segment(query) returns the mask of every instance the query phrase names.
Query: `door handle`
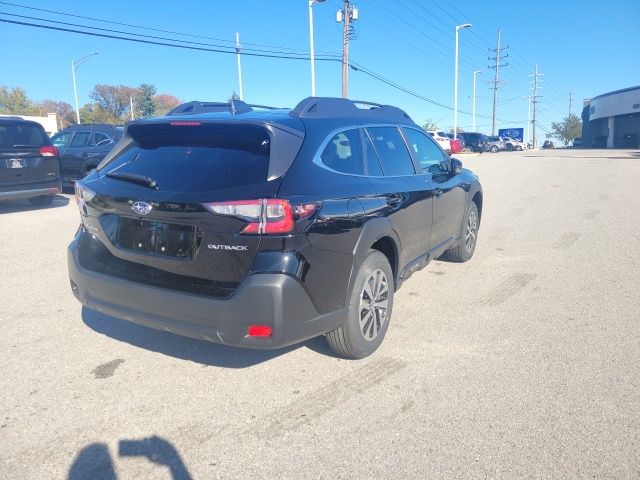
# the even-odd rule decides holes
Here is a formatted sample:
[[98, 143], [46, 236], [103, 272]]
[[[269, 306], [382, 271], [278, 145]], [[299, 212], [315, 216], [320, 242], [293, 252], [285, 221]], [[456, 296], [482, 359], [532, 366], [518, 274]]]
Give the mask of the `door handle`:
[[389, 194], [386, 199], [387, 204], [391, 206], [394, 206], [398, 204], [402, 201], [402, 197], [400, 195], [396, 194]]
[[438, 189], [434, 189], [433, 193], [435, 197], [439, 198], [440, 197], [442, 196], [444, 190], [436, 188]]

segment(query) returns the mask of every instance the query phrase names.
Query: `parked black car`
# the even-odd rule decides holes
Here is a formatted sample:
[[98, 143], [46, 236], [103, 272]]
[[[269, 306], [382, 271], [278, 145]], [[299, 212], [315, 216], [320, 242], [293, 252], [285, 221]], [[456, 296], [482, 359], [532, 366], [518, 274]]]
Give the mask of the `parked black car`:
[[146, 326], [229, 345], [257, 348], [278, 348], [323, 334], [337, 354], [357, 359], [371, 354], [383, 340], [392, 312], [395, 291], [410, 275], [442, 255], [455, 263], [469, 260], [474, 252], [482, 210], [482, 190], [477, 177], [448, 155], [403, 110], [390, 106], [350, 101], [346, 99], [310, 97], [292, 109], [255, 109], [243, 102], [187, 104], [176, 109], [173, 116], [132, 122], [126, 126], [125, 138], [94, 171], [75, 185], [82, 223], [67, 253], [72, 292], [87, 307]]
[[640, 148], [640, 139], [638, 134], [632, 133], [627, 133], [622, 136], [621, 143], [621, 148]]
[[114, 126], [106, 124], [82, 124], [69, 126], [52, 137], [52, 142], [59, 150], [62, 175], [65, 182], [71, 182], [83, 178], [86, 174], [97, 166], [123, 136], [123, 127]]
[[39, 123], [25, 120], [19, 117], [0, 117], [0, 200], [27, 199], [34, 205], [46, 205], [51, 203], [55, 194], [60, 193], [62, 188], [59, 164], [58, 151], [52, 144], [44, 129]]
[[458, 137], [463, 139], [465, 146], [475, 152], [479, 152], [481, 153], [489, 150], [489, 146], [488, 137], [482, 133], [472, 132], [464, 132], [462, 133], [458, 133]]

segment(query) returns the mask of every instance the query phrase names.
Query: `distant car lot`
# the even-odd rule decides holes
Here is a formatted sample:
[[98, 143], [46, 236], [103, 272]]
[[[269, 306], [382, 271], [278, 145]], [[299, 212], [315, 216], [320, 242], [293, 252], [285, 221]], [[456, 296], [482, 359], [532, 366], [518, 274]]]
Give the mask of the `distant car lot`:
[[0, 246], [5, 254], [0, 280], [3, 287], [0, 381], [0, 444], [5, 445], [0, 463], [0, 478], [170, 478], [170, 471], [197, 478], [423, 478], [518, 478], [530, 476], [556, 478], [634, 478], [640, 470], [637, 400], [640, 396], [638, 333], [640, 270], [640, 236], [632, 228], [640, 203], [635, 180], [640, 174], [640, 152], [554, 149], [460, 157], [482, 178], [486, 196], [483, 230], [474, 259], [463, 266], [437, 261], [402, 285], [390, 332], [379, 351], [360, 363], [336, 359], [320, 339], [275, 352], [232, 349], [151, 330], [82, 310], [69, 291], [65, 252], [80, 220], [72, 195], [58, 195], [48, 208], [34, 208], [24, 200], [0, 204]]

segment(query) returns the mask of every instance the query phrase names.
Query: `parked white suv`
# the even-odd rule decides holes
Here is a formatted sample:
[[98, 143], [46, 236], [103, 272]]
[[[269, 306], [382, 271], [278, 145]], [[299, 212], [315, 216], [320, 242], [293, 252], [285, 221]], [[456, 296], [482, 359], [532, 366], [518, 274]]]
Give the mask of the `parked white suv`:
[[450, 153], [451, 151], [451, 146], [449, 137], [447, 136], [445, 132], [433, 130], [428, 130], [427, 133], [435, 139], [445, 152]]
[[521, 151], [527, 148], [527, 145], [519, 140], [508, 137], [501, 137], [504, 142], [507, 151]]

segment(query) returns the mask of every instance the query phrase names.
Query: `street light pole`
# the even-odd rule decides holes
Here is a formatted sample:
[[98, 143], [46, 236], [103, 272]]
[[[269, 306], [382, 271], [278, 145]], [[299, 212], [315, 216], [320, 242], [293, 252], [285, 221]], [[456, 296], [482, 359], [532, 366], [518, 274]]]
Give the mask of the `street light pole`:
[[457, 127], [458, 105], [458, 44], [459, 30], [472, 27], [473, 26], [469, 23], [465, 24], [455, 26], [455, 54], [454, 77], [454, 123], [453, 127], [454, 131], [454, 139], [457, 139]]
[[94, 52], [76, 61], [72, 60], [71, 64], [72, 68], [72, 76], [73, 80], [74, 94], [76, 110], [76, 115], [77, 123], [80, 124], [80, 120], [78, 99], [76, 81], [76, 70], [90, 57], [98, 54], [100, 52]]
[[243, 89], [242, 74], [240, 54], [241, 50], [241, 46], [240, 41], [239, 32], [236, 32], [236, 46], [237, 64], [237, 68], [239, 87], [239, 98], [242, 102], [243, 98]]
[[316, 2], [320, 3], [326, 0], [308, 0], [309, 24], [310, 48], [311, 79], [311, 95], [314, 96], [316, 95], [315, 70], [315, 61], [314, 40], [313, 17], [313, 4]]
[[481, 73], [483, 71], [479, 70], [477, 71], [473, 71], [473, 90], [472, 111], [472, 131], [476, 133], [476, 80], [477, 74]]

